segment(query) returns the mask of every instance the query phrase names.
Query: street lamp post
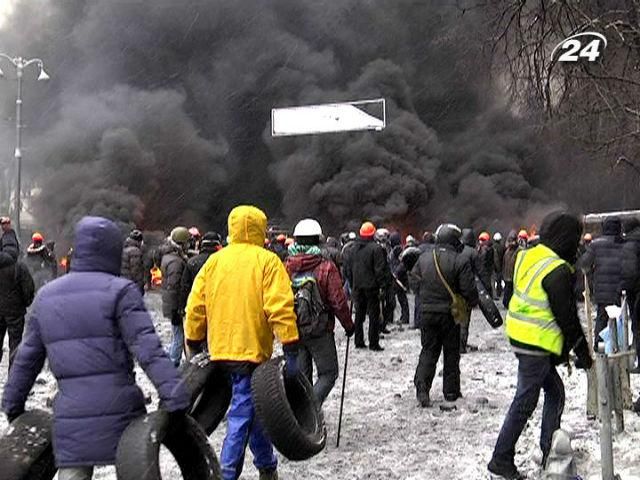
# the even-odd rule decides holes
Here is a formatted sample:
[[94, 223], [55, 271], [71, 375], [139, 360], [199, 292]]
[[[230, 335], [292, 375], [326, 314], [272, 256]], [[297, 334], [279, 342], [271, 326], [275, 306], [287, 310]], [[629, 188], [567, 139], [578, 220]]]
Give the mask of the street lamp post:
[[[22, 89], [22, 81], [24, 69], [32, 65], [37, 65], [39, 69], [38, 81], [45, 81], [50, 78], [44, 69], [43, 60], [36, 58], [27, 60], [20, 57], [12, 57], [0, 52], [0, 58], [6, 59], [16, 68], [17, 80], [16, 119], [16, 144], [14, 154], [16, 160], [17, 170], [17, 178], [15, 202], [15, 223], [18, 236], [21, 232], [20, 217], [22, 207], [21, 202], [21, 186], [22, 164]], [[0, 68], [0, 77], [4, 77], [4, 73]]]

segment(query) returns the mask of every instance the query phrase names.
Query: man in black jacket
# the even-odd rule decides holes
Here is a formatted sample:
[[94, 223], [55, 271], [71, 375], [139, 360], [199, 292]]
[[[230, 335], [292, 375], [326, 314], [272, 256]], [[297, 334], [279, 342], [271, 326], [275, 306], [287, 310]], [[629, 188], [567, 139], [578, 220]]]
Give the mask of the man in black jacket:
[[622, 254], [622, 289], [626, 290], [632, 321], [632, 328], [636, 352], [637, 362], [633, 372], [640, 373], [640, 331], [638, 321], [640, 304], [640, 222], [635, 218], [633, 218], [625, 224], [625, 241]]
[[143, 244], [143, 234], [139, 229], [133, 229], [125, 240], [121, 260], [121, 276], [130, 280], [136, 284], [140, 290], [141, 294], [144, 295], [145, 275], [144, 261], [142, 248]]
[[10, 249], [15, 255], [5, 252], [0, 252], [0, 362], [3, 355], [4, 336], [8, 330], [9, 342], [9, 367], [10, 369], [15, 353], [23, 335], [26, 309], [33, 301], [35, 290], [33, 279], [27, 267], [21, 262], [17, 261], [17, 253]]
[[[476, 249], [476, 239], [474, 231], [469, 228], [464, 228], [461, 235], [462, 249], [460, 256], [462, 260], [470, 264], [472, 274], [474, 278], [477, 274], [478, 256], [478, 252]], [[471, 315], [471, 310], [470, 308], [468, 321], [464, 324], [460, 326], [460, 353], [464, 354], [467, 353], [469, 330]]]
[[355, 348], [365, 348], [363, 327], [365, 316], [369, 315], [369, 349], [375, 351], [383, 351], [379, 343], [379, 333], [381, 325], [380, 308], [381, 292], [390, 286], [389, 271], [385, 251], [379, 244], [374, 241], [374, 236], [376, 232], [375, 226], [370, 222], [365, 222], [360, 229], [360, 238], [355, 241], [344, 264], [346, 277], [352, 288], [352, 297], [355, 304]]
[[8, 254], [15, 258], [19, 258], [20, 250], [20, 245], [16, 233], [11, 225], [11, 221], [9, 217], [0, 217], [0, 226], [2, 233], [0, 237], [0, 251]]
[[574, 270], [571, 266], [574, 262], [582, 228], [578, 218], [566, 212], [555, 212], [545, 216], [540, 231], [540, 244], [534, 248], [520, 252], [517, 257], [514, 278], [514, 296], [510, 303], [506, 323], [506, 332], [518, 360], [518, 377], [515, 395], [502, 427], [488, 468], [490, 472], [503, 478], [516, 480], [525, 478], [518, 472], [514, 462], [516, 444], [529, 419], [537, 406], [540, 390], [545, 391], [540, 441], [544, 466], [550, 450], [553, 432], [559, 428], [565, 400], [564, 385], [556, 370], [558, 364], [567, 363], [569, 350], [573, 350], [577, 356], [576, 367], [588, 369], [593, 365], [588, 346], [578, 317], [574, 292]]
[[460, 385], [460, 325], [455, 322], [451, 314], [452, 299], [436, 268], [436, 260], [442, 275], [453, 292], [462, 295], [471, 308], [479, 301], [470, 262], [461, 255], [462, 245], [460, 241], [462, 231], [457, 226], [450, 224], [443, 224], [436, 230], [436, 245], [433, 251], [422, 254], [410, 273], [410, 283], [420, 288], [421, 314], [420, 324], [422, 349], [415, 375], [414, 382], [418, 401], [422, 407], [430, 406], [429, 393], [441, 352], [443, 352], [443, 392], [446, 401], [454, 401], [461, 396]]
[[597, 305], [597, 313], [594, 340], [594, 350], [597, 350], [599, 334], [607, 325], [609, 316], [604, 308], [609, 305], [620, 305], [620, 296], [622, 285], [622, 256], [623, 250], [622, 225], [619, 217], [607, 217], [603, 223], [603, 235], [591, 242], [586, 252], [577, 264], [586, 272], [593, 271], [594, 300]]
[[206, 232], [202, 238], [198, 255], [188, 260], [181, 277], [181, 304], [185, 306], [195, 278], [212, 253], [213, 254], [222, 248], [222, 239], [221, 235], [215, 232]]

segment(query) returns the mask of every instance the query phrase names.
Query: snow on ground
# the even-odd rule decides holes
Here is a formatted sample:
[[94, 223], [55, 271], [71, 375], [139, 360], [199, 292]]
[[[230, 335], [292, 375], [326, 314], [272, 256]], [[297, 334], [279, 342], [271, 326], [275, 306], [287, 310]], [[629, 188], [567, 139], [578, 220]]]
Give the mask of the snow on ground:
[[[478, 351], [463, 355], [461, 363], [463, 399], [458, 400], [456, 410], [444, 412], [439, 408], [443, 403], [441, 376], [436, 376], [431, 392], [433, 407], [422, 409], [416, 405], [413, 377], [420, 348], [419, 332], [415, 330], [394, 331], [381, 342], [386, 351], [380, 353], [354, 349], [351, 344], [340, 449], [335, 448], [346, 339], [340, 326], [336, 330], [341, 375], [324, 406], [328, 436], [327, 449], [309, 461], [297, 463], [280, 458], [279, 474], [282, 479], [334, 480], [397, 479], [407, 480], [430, 479], [489, 479], [486, 469], [499, 430], [515, 390], [517, 362], [504, 337], [502, 329], [492, 330], [476, 310], [473, 314], [469, 343], [478, 346]], [[598, 423], [585, 418], [586, 378], [584, 372], [574, 370], [571, 376], [563, 366], [560, 373], [565, 383], [567, 398], [562, 426], [572, 434], [579, 474], [586, 480], [600, 479], [600, 449], [598, 441]], [[615, 468], [623, 480], [640, 480], [640, 465], [637, 461], [637, 446], [640, 441], [640, 417], [631, 412], [625, 412], [626, 431], [614, 438]], [[542, 398], [538, 409], [518, 444], [516, 463], [529, 478], [539, 478], [539, 438]], [[49, 373], [40, 374], [27, 408], [47, 408], [55, 392], [55, 382]], [[159, 295], [152, 294], [146, 299], [159, 332], [165, 343], [170, 338], [170, 324], [161, 317]], [[161, 460], [164, 478], [180, 478], [179, 469], [166, 451]], [[247, 453], [242, 479], [257, 479], [257, 472], [251, 463], [251, 454]], [[211, 442], [218, 457], [225, 429], [223, 425], [212, 435]], [[100, 480], [116, 480], [114, 468], [100, 468], [93, 477]], [[151, 408], [156, 409], [157, 397], [147, 378], [140, 374], [140, 383], [153, 399]], [[0, 367], [0, 385], [5, 385], [7, 357], [6, 353]], [[638, 376], [631, 376], [635, 398], [640, 382]], [[7, 429], [6, 419], [1, 415], [0, 434]]]

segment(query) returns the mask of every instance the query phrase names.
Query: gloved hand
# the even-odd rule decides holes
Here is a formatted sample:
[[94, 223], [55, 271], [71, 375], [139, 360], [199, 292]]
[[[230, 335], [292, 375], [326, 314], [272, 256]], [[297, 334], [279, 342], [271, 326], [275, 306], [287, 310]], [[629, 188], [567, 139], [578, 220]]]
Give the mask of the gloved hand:
[[576, 368], [579, 369], [589, 370], [593, 364], [593, 360], [589, 351], [586, 341], [582, 341], [574, 347], [574, 351], [578, 357], [574, 363]]
[[355, 325], [351, 324], [352, 325], [348, 328], [345, 328], [346, 336], [349, 338], [353, 336], [355, 332]]
[[11, 423], [17, 418], [24, 413], [24, 409], [23, 409], [13, 413], [7, 413], [6, 415], [9, 423]]
[[285, 353], [285, 377], [288, 379], [294, 379], [298, 376], [299, 372], [298, 359], [298, 352], [296, 351], [294, 352], [290, 351]]

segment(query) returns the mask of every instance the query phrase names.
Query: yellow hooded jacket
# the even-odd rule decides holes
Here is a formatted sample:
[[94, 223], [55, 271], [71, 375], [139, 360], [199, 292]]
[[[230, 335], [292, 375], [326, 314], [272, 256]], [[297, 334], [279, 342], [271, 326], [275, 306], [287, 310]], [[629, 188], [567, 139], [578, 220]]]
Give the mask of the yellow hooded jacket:
[[228, 229], [230, 237], [230, 244], [209, 258], [196, 277], [186, 307], [185, 333], [187, 340], [200, 341], [207, 339], [211, 360], [261, 363], [272, 357], [274, 334], [283, 345], [299, 340], [290, 279], [284, 266], [278, 256], [263, 247], [267, 223], [266, 215], [259, 209], [251, 206], [238, 206], [231, 211], [228, 218]]

